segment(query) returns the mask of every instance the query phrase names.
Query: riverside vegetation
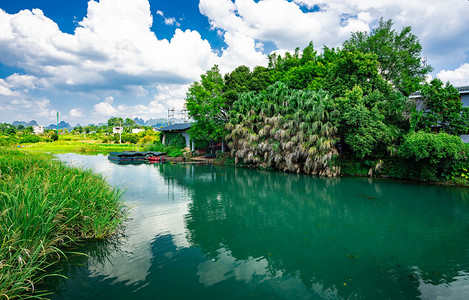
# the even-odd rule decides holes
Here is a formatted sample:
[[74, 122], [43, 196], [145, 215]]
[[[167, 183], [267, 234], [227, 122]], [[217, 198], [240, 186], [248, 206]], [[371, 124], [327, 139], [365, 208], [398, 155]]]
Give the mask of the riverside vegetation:
[[15, 298], [42, 297], [47, 295], [47, 291], [37, 291], [34, 286], [46, 276], [52, 276], [44, 270], [65, 256], [63, 250], [82, 239], [101, 239], [113, 234], [121, 224], [125, 216], [124, 206], [121, 200], [122, 192], [109, 186], [103, 177], [88, 170], [67, 166], [60, 162], [52, 160], [48, 157], [16, 150], [0, 148], [0, 298], [10, 299]]
[[[444, 84], [438, 78], [426, 83], [426, 76], [433, 68], [422, 63], [420, 42], [407, 26], [399, 32], [393, 29], [392, 20], [381, 20], [378, 27], [370, 32], [356, 32], [339, 48], [323, 48], [322, 53], [316, 52], [312, 43], [301, 51], [297, 48], [294, 53], [270, 54], [268, 67], [256, 67], [251, 71], [247, 66], [240, 66], [223, 77], [217, 65], [200, 76], [201, 80], [193, 83], [187, 92], [186, 105], [190, 116], [198, 122], [192, 126], [189, 133], [199, 144], [226, 141], [236, 162], [262, 168], [272, 168], [290, 172], [318, 174], [324, 176], [336, 176], [340, 174], [373, 176], [382, 175], [397, 178], [436, 182], [445, 181], [468, 186], [469, 150], [458, 135], [469, 133], [469, 108], [463, 107], [457, 90], [448, 83]], [[420, 90], [420, 97], [412, 98], [408, 96]]]

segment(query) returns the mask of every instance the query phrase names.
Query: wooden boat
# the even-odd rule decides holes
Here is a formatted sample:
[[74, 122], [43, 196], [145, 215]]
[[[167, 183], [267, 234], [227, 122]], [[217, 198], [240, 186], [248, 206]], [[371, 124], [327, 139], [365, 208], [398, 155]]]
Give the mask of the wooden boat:
[[121, 152], [113, 152], [109, 153], [108, 159], [112, 161], [119, 162], [148, 162], [150, 158], [154, 157], [158, 157], [165, 154], [165, 153], [161, 152], [149, 151], [142, 152], [138, 151], [125, 151]]

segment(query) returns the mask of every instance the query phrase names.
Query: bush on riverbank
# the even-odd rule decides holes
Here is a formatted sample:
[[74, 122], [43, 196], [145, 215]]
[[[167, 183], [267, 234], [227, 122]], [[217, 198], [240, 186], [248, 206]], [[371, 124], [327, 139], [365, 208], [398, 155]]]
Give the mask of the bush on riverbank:
[[109, 186], [101, 175], [95, 174], [90, 170], [84, 170], [67, 166], [60, 162], [18, 151], [0, 148], [0, 297], [14, 298], [24, 296], [40, 296], [33, 286], [45, 276], [44, 269], [60, 259], [63, 255], [60, 249], [70, 245], [80, 239], [93, 238], [104, 238], [114, 233], [123, 220], [123, 205], [120, 200], [122, 195], [120, 191]]

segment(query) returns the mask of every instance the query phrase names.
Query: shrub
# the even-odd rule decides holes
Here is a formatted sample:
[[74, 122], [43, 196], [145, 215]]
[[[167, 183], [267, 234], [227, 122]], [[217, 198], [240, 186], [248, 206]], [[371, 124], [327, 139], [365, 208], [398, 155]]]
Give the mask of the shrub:
[[466, 156], [467, 147], [462, 141], [460, 137], [451, 135], [444, 133], [432, 134], [434, 133], [417, 132], [408, 135], [404, 137], [404, 142], [398, 150], [398, 154], [403, 161], [402, 167], [402, 176], [408, 178], [417, 179], [425, 181], [433, 181], [441, 179], [451, 172], [453, 166], [461, 161], [467, 161], [467, 154]]
[[165, 132], [165, 144], [169, 146], [173, 146], [173, 147], [181, 149], [185, 147], [186, 147], [186, 142], [185, 137], [178, 133], [167, 132], [166, 134]]
[[28, 143], [36, 143], [42, 141], [42, 138], [36, 135], [28, 134], [24, 134], [26, 135], [23, 135], [20, 141], [21, 144]]
[[52, 141], [57, 141], [58, 140], [58, 136], [57, 133], [53, 133], [50, 138], [51, 138]]

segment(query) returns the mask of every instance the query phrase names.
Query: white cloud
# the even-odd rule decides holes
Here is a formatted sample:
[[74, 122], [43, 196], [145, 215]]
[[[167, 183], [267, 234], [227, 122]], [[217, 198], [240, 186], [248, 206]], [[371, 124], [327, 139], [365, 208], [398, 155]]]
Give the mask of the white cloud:
[[5, 80], [1, 79], [0, 80], [0, 96], [7, 96], [9, 97], [18, 95], [18, 93], [14, 92], [11, 88], [10, 84], [8, 84]]
[[111, 117], [115, 116], [113, 117], [119, 116], [119, 114], [118, 110], [114, 107], [112, 105], [112, 101], [111, 103], [106, 101], [94, 105], [94, 111], [98, 116]]
[[83, 109], [79, 108], [74, 108], [70, 110], [69, 115], [72, 117], [76, 118], [80, 118], [84, 117], [83, 113]]
[[[164, 115], [168, 107], [183, 107], [187, 86], [216, 63], [224, 74], [242, 64], [252, 67], [267, 64], [267, 56], [261, 52], [276, 46], [279, 53], [299, 47], [306, 47], [311, 40], [319, 50], [323, 44], [333, 47], [338, 46], [355, 31], [368, 31], [376, 25], [380, 17], [394, 19], [396, 30], [411, 24], [414, 33], [420, 38], [429, 62], [437, 70], [458, 68], [453, 71], [441, 71], [437, 76], [443, 79], [466, 84], [469, 34], [466, 17], [469, 13], [467, 1], [453, 0], [436, 2], [399, 0], [338, 0], [319, 3], [315, 0], [234, 0], [200, 0], [199, 5], [200, 12], [208, 17], [211, 26], [228, 46], [220, 50], [213, 50], [209, 43], [197, 31], [176, 29], [172, 39], [159, 39], [152, 30], [153, 21], [148, 0], [101, 0], [89, 2], [87, 14], [73, 34], [62, 33], [55, 22], [50, 19], [39, 9], [24, 10], [16, 14], [9, 14], [0, 9], [0, 63], [23, 69], [25, 74], [15, 74], [0, 80], [0, 105], [23, 115], [20, 106], [11, 106], [9, 102], [23, 100], [32, 105], [40, 105], [44, 95], [51, 99], [65, 93], [69, 99], [88, 99], [88, 107], [84, 108], [85, 101], [66, 108], [71, 118], [80, 113], [75, 106], [83, 108], [82, 115], [104, 118], [119, 114], [153, 118], [158, 114]], [[158, 26], [180, 26], [175, 18], [167, 18], [162, 10], [156, 10], [155, 18], [165, 18]], [[115, 101], [101, 100], [110, 93], [116, 97]], [[52, 111], [50, 99], [46, 109]], [[0, 115], [8, 115], [2, 111]]]
[[[159, 40], [151, 30], [152, 18], [148, 1], [144, 0], [127, 1], [123, 0], [102, 0], [99, 2], [89, 1], [87, 17], [80, 22], [73, 35], [61, 32], [56, 23], [46, 17], [40, 9], [25, 10], [13, 15], [0, 10], [0, 63], [22, 67], [30, 75], [38, 77], [47, 76], [51, 85], [57, 89], [82, 90], [127, 88], [136, 85], [146, 85], [156, 82], [190, 82], [216, 62], [216, 55], [212, 50], [208, 42], [202, 39], [199, 33], [189, 30], [184, 31], [178, 30], [170, 41], [164, 39]], [[176, 25], [176, 20], [171, 18], [167, 21]]]
[[167, 25], [175, 25], [179, 27], [181, 25], [176, 21], [177, 20], [173, 17], [169, 18], [165, 18], [164, 20], [164, 23]]
[[[381, 17], [385, 19], [393, 19], [397, 30], [410, 25], [413, 33], [419, 37], [424, 49], [423, 53], [429, 57], [429, 63], [433, 65], [437, 71], [445, 65], [454, 65], [466, 60], [469, 42], [469, 27], [466, 22], [469, 9], [467, 1], [454, 0], [434, 2], [419, 0], [410, 1], [406, 0], [384, 0], [380, 1], [364, 0], [335, 0], [321, 3], [315, 0], [296, 0], [292, 2], [285, 0], [265, 0], [261, 1], [247, 0], [200, 0], [199, 8], [202, 13], [207, 16], [213, 29], [228, 32], [230, 36], [241, 35], [253, 39], [257, 42], [269, 41], [274, 43], [278, 48], [292, 50], [297, 47], [306, 47], [311, 40], [318, 50], [324, 45], [331, 47], [340, 46], [344, 40], [348, 38], [351, 32], [362, 31], [370, 31], [378, 22]], [[302, 11], [306, 6], [310, 11]]]
[[450, 81], [453, 86], [469, 86], [469, 63], [465, 63], [458, 68], [454, 70], [443, 70], [437, 74], [437, 77], [441, 79], [444, 82]]

